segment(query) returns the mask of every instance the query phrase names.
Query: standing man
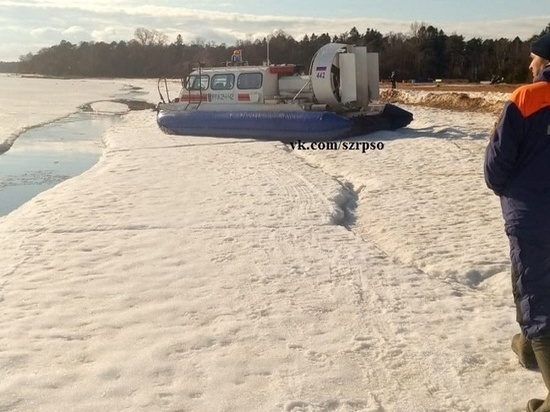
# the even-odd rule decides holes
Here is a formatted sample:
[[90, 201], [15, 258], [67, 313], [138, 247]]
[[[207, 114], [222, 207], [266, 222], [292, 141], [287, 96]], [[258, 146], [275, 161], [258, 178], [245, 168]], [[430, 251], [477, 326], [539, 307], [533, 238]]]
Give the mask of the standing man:
[[392, 86], [392, 89], [395, 89], [396, 87], [396, 75], [395, 71], [392, 71], [390, 78]]
[[505, 105], [486, 150], [484, 169], [486, 183], [500, 198], [506, 233], [509, 238], [513, 295], [521, 333], [512, 338], [512, 347], [522, 365], [528, 368], [539, 368], [549, 393], [545, 400], [531, 399], [526, 407], [529, 412], [550, 412], [550, 33], [532, 43], [530, 69], [533, 75], [533, 84], [523, 86], [514, 91]]

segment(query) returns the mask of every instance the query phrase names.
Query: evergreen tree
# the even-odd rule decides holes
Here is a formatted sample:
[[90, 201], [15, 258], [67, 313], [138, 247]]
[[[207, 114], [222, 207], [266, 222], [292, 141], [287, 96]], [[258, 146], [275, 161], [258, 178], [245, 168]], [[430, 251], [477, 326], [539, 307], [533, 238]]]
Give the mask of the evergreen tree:
[[[440, 29], [422, 22], [413, 22], [407, 34], [391, 32], [385, 35], [374, 29], [368, 28], [362, 35], [356, 26], [338, 35], [326, 33], [318, 34], [305, 34], [300, 42], [280, 29], [269, 37], [270, 63], [293, 63], [301, 65], [307, 73], [313, 57], [319, 48], [332, 41], [366, 46], [368, 51], [380, 53], [380, 68], [381, 78], [387, 78], [392, 71], [396, 71], [400, 80], [425, 80], [439, 78], [466, 79], [470, 81], [490, 80], [495, 75], [504, 77], [507, 82], [526, 82], [529, 78], [528, 64], [529, 46], [536, 35], [525, 41], [518, 39], [486, 39], [474, 38], [467, 40], [460, 34], [447, 35]], [[179, 34], [173, 43], [168, 44], [168, 37], [160, 31], [143, 28], [137, 28], [133, 40], [108, 43], [100, 42], [82, 42], [76, 45], [64, 40], [57, 45], [20, 57], [17, 67], [18, 72], [60, 76], [105, 77], [182, 77], [199, 64], [218, 66], [228, 60], [235, 48], [242, 50], [244, 58], [252, 65], [261, 64], [267, 60], [268, 38], [253, 40], [238, 40], [235, 45], [216, 44], [199, 37], [187, 44]], [[550, 22], [542, 31], [540, 35], [550, 33]], [[1, 63], [0, 71], [6, 70], [6, 63]], [[13, 70], [13, 63], [9, 68]]]

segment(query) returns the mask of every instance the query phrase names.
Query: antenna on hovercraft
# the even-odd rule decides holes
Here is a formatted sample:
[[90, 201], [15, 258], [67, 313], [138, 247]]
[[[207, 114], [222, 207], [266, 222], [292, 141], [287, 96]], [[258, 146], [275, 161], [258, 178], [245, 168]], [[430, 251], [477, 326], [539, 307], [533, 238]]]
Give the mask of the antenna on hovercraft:
[[270, 66], [270, 36], [267, 36], [266, 41], [267, 60], [267, 66]]

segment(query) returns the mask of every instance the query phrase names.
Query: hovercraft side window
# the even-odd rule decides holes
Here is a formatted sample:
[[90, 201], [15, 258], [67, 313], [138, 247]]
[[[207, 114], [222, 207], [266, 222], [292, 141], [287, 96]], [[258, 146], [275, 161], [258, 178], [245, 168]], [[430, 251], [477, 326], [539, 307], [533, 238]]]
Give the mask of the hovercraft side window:
[[234, 74], [217, 74], [212, 76], [211, 85], [211, 90], [232, 90], [235, 83], [235, 78]]
[[209, 80], [210, 80], [208, 75], [201, 75], [199, 80], [199, 75], [191, 75], [189, 78], [189, 90], [205, 90], [207, 89], [209, 84]]
[[262, 82], [263, 78], [262, 73], [241, 73], [238, 77], [237, 81], [237, 85], [238, 89], [260, 89], [262, 86]]

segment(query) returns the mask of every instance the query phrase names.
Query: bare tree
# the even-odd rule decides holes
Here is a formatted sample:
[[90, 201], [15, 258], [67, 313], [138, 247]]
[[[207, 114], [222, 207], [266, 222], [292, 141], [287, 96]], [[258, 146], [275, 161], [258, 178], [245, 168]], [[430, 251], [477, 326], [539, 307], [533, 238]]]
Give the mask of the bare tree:
[[154, 45], [164, 45], [168, 40], [168, 36], [165, 34], [156, 30], [151, 30], [144, 28], [137, 28], [134, 33], [135, 38], [140, 44], [145, 46]]

